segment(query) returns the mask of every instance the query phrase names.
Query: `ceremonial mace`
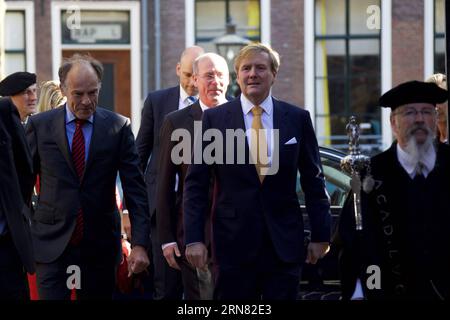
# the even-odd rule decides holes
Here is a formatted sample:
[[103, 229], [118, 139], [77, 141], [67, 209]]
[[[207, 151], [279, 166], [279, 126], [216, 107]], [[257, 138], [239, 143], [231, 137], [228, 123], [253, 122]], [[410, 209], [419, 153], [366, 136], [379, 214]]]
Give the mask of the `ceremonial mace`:
[[[350, 183], [353, 195], [356, 230], [362, 230], [363, 228], [362, 224], [361, 205], [361, 187], [363, 186], [364, 191], [369, 192], [373, 189], [374, 181], [370, 173], [370, 158], [362, 154], [359, 147], [359, 125], [357, 124], [355, 116], [351, 116], [349, 122], [346, 127], [347, 134], [349, 138], [349, 154], [342, 159], [340, 164], [342, 169], [350, 175], [351, 179]], [[361, 177], [364, 175], [363, 183], [361, 183]]]

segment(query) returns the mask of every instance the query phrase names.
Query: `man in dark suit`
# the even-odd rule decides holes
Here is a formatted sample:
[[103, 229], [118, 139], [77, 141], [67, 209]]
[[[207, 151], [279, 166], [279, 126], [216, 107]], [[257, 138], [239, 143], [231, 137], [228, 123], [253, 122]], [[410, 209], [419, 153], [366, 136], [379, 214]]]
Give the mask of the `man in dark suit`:
[[[151, 221], [152, 239], [152, 259], [154, 270], [154, 299], [158, 300], [163, 299], [181, 299], [182, 295], [182, 285], [180, 272], [170, 267], [166, 262], [162, 254], [161, 244], [158, 240], [158, 236], [156, 228], [156, 217], [155, 213], [156, 203], [156, 189], [158, 178], [157, 163], [159, 151], [159, 139], [160, 131], [165, 115], [173, 111], [182, 109], [191, 104], [197, 99], [197, 90], [194, 85], [192, 66], [195, 59], [204, 52], [202, 48], [197, 46], [193, 46], [184, 50], [176, 67], [176, 73], [180, 80], [180, 84], [174, 87], [153, 92], [148, 95], [143, 107], [141, 125], [136, 139], [136, 143], [140, 159], [140, 165], [145, 174]], [[124, 225], [127, 226], [127, 219], [125, 215]]]
[[[0, 98], [0, 222], [0, 300], [7, 299], [29, 299], [29, 295], [26, 272], [34, 273], [35, 269], [30, 230], [30, 214], [29, 210], [30, 200], [27, 190], [31, 189], [33, 184], [32, 169], [30, 153], [23, 128], [16, 108], [9, 98]], [[21, 92], [30, 85], [23, 82], [16, 82], [13, 87]], [[4, 93], [4, 88], [0, 89]]]
[[450, 234], [447, 229], [450, 222], [450, 147], [436, 139], [437, 114], [435, 110], [436, 105], [447, 101], [448, 92], [433, 83], [426, 83], [418, 81], [409, 81], [396, 86], [382, 95], [379, 101], [379, 106], [391, 108], [390, 124], [396, 139], [389, 149], [371, 158], [371, 176], [372, 184], [366, 184], [361, 191], [362, 230], [356, 230], [352, 196], [349, 196], [342, 211], [339, 226], [339, 234], [342, 245], [340, 257], [343, 299], [408, 300], [446, 300], [450, 298]]
[[116, 204], [115, 189], [116, 177], [119, 172], [133, 227], [132, 250], [128, 259], [129, 274], [142, 272], [149, 264], [146, 249], [149, 241], [150, 231], [145, 185], [142, 172], [139, 168], [139, 159], [131, 130], [129, 119], [96, 106], [103, 73], [102, 64], [88, 56], [75, 55], [63, 62], [59, 70], [62, 93], [68, 98], [65, 107], [41, 113], [30, 118], [27, 128], [27, 136], [31, 149], [35, 171], [39, 175], [41, 188], [36, 210], [33, 216], [32, 233], [37, 265], [37, 280], [40, 299], [70, 299], [71, 284], [77, 289], [77, 299], [111, 299], [115, 284], [116, 268], [121, 259], [120, 218]]
[[210, 134], [216, 137], [214, 148], [204, 141], [201, 149], [202, 161], [195, 161], [196, 151], [194, 147], [194, 161], [189, 168], [185, 181], [184, 198], [184, 214], [186, 247], [186, 257], [193, 266], [201, 268], [205, 265], [208, 255], [205, 243], [205, 216], [208, 210], [208, 190], [212, 173], [215, 178], [218, 190], [212, 215], [212, 254], [215, 267], [215, 299], [296, 299], [301, 264], [305, 255], [303, 222], [296, 191], [297, 171], [301, 172], [301, 182], [306, 198], [306, 204], [312, 231], [312, 242], [308, 245], [306, 262], [314, 263], [329, 250], [330, 225], [329, 199], [326, 189], [316, 139], [308, 112], [284, 102], [272, 98], [269, 94], [279, 67], [278, 54], [263, 44], [250, 44], [242, 49], [234, 61], [239, 85], [242, 91], [240, 98], [204, 112], [202, 122], [203, 134]]
[[[161, 142], [158, 172], [160, 176], [157, 186], [157, 198], [156, 214], [157, 229], [164, 256], [168, 264], [174, 269], [181, 270], [184, 290], [184, 298], [189, 300], [212, 299], [212, 281], [209, 270], [198, 270], [188, 263], [184, 255], [184, 251], [183, 202], [183, 193], [184, 179], [191, 160], [191, 152], [194, 142], [194, 122], [200, 125], [203, 111], [226, 102], [225, 96], [229, 82], [229, 73], [227, 64], [223, 57], [213, 53], [206, 53], [196, 59], [193, 66], [194, 80], [199, 93], [199, 100], [188, 107], [171, 113], [166, 116], [161, 131]], [[184, 135], [181, 141], [172, 141], [174, 133], [183, 131]], [[172, 154], [178, 144], [186, 146], [176, 157]], [[207, 279], [210, 281], [205, 283], [203, 279]], [[210, 244], [207, 239], [206, 245]]]

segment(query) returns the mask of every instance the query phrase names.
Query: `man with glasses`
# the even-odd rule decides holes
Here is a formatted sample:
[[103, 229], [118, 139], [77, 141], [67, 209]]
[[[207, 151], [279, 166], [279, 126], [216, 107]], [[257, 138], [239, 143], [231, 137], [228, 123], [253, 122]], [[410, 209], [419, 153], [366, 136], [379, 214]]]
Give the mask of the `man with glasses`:
[[391, 108], [390, 123], [396, 140], [388, 150], [371, 158], [371, 172], [366, 174], [362, 182], [361, 198], [363, 230], [356, 232], [352, 197], [348, 198], [342, 213], [339, 229], [343, 247], [341, 258], [343, 293], [344, 298], [393, 299], [445, 299], [449, 298], [450, 242], [448, 227], [450, 220], [450, 147], [436, 140], [436, 104], [446, 102], [448, 92], [433, 83], [410, 81], [399, 85], [384, 94], [379, 101], [381, 106]]
[[26, 125], [28, 118], [31, 114], [36, 113], [37, 97], [36, 75], [34, 73], [22, 72], [16, 72], [3, 79], [0, 83], [0, 96], [9, 96], [12, 102], [17, 109], [22, 125]]
[[[161, 131], [160, 146], [160, 155], [158, 169], [161, 178], [158, 182], [157, 191], [156, 219], [159, 238], [162, 245], [163, 254], [168, 264], [173, 268], [181, 271], [184, 290], [184, 299], [189, 300], [212, 300], [212, 280], [208, 267], [203, 270], [197, 269], [187, 262], [185, 255], [183, 216], [183, 210], [182, 206], [184, 181], [191, 159], [190, 150], [183, 150], [179, 157], [173, 155], [178, 145], [186, 142], [183, 137], [180, 142], [173, 139], [180, 130], [189, 133], [190, 141], [187, 142], [193, 151], [195, 131], [195, 121], [200, 123], [204, 111], [227, 102], [225, 95], [229, 84], [229, 72], [227, 64], [224, 58], [214, 53], [206, 53], [199, 56], [193, 63], [194, 82], [199, 94], [199, 99], [193, 104], [183, 109], [171, 113], [166, 116]], [[210, 185], [210, 207], [212, 204], [213, 189]], [[189, 153], [187, 157], [188, 161], [181, 160], [187, 155], [183, 152]], [[207, 246], [211, 243], [207, 232]], [[206, 229], [211, 228], [208, 222]]]

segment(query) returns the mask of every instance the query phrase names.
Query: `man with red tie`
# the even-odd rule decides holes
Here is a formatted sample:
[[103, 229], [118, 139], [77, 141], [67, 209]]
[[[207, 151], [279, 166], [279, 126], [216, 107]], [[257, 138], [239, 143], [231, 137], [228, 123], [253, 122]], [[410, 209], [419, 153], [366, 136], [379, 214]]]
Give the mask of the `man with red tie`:
[[35, 174], [40, 174], [41, 188], [38, 203], [33, 217], [32, 232], [36, 260], [38, 291], [41, 299], [69, 299], [72, 287], [77, 288], [77, 299], [111, 299], [115, 284], [116, 269], [121, 258], [120, 218], [116, 204], [115, 191], [116, 176], [119, 172], [133, 228], [132, 251], [128, 259], [129, 273], [140, 273], [150, 264], [146, 252], [150, 231], [147, 200], [143, 175], [139, 167], [139, 160], [129, 119], [97, 106], [103, 71], [102, 64], [88, 56], [75, 55], [63, 62], [59, 72], [62, 91], [67, 98], [65, 107], [39, 114], [30, 119], [27, 129], [27, 136], [31, 149]]

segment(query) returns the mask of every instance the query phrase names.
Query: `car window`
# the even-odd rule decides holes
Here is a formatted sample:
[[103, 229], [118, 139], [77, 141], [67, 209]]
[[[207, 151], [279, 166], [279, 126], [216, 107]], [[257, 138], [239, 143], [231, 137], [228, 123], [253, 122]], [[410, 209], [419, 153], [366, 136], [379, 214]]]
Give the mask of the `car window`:
[[[322, 165], [326, 182], [326, 188], [330, 197], [331, 202], [331, 206], [337, 206], [342, 207], [345, 201], [346, 196], [350, 188], [350, 177], [340, 170], [340, 163], [338, 159], [332, 159], [321, 157]], [[304, 206], [305, 204], [304, 194], [300, 186], [300, 176], [298, 173], [297, 182], [297, 194], [300, 204]]]

